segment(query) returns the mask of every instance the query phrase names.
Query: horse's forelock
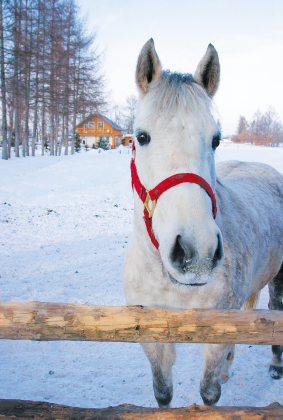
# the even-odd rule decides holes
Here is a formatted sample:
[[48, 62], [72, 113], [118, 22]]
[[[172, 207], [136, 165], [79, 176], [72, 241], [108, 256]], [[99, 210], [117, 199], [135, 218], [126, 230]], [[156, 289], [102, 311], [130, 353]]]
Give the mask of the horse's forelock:
[[161, 113], [165, 115], [169, 118], [184, 113], [193, 115], [196, 119], [203, 115], [205, 110], [211, 107], [212, 102], [211, 99], [200, 85], [194, 81], [193, 76], [190, 74], [172, 73], [166, 70], [162, 72], [162, 77], [149, 85], [148, 91], [144, 98], [147, 103], [147, 108], [151, 115], [157, 115]]

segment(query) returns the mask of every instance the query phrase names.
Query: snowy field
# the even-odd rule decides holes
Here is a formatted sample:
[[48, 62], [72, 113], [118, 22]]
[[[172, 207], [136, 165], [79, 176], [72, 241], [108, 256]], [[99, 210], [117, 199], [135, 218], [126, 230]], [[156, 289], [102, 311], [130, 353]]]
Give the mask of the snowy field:
[[[120, 305], [125, 305], [122, 287], [122, 268], [124, 255], [133, 227], [133, 199], [130, 183], [130, 155], [108, 151], [101, 153], [92, 150], [71, 156], [13, 158], [8, 161], [0, 160], [0, 245], [1, 249], [0, 282], [0, 301], [34, 301]], [[156, 403], [153, 395], [150, 365], [138, 344], [86, 342], [45, 342], [0, 340], [0, 398], [8, 398], [46, 401], [75, 406], [100, 408], [125, 403], [154, 407]], [[238, 345], [230, 379], [222, 388], [222, 395], [218, 405], [235, 405], [264, 406], [276, 401], [283, 404], [283, 381], [272, 380], [267, 372], [272, 353], [270, 346]], [[177, 344], [177, 360], [174, 369], [174, 388], [173, 407], [187, 406], [194, 403], [203, 404], [199, 392], [199, 384], [203, 368], [201, 344]], [[283, 173], [283, 148], [268, 148], [222, 143], [217, 152], [216, 161], [232, 159], [266, 162]], [[268, 294], [265, 287], [258, 308], [267, 308]]]

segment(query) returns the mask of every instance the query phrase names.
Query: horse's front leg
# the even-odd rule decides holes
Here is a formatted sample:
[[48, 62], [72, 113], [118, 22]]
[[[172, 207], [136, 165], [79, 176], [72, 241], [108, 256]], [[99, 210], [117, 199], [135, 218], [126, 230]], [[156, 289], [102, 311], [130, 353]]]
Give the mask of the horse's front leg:
[[204, 371], [203, 376], [201, 380], [200, 387], [200, 393], [205, 405], [213, 405], [217, 403], [220, 397], [221, 393], [221, 375], [228, 355], [231, 349], [231, 344], [203, 344], [204, 367]]
[[172, 399], [173, 395], [172, 370], [172, 366], [175, 361], [175, 351], [174, 344], [154, 343], [144, 343], [141, 344], [144, 351], [150, 362], [153, 378], [153, 384], [154, 394], [157, 401], [159, 407], [168, 407]]
[[231, 347], [231, 349], [228, 354], [224, 367], [222, 372], [221, 381], [222, 384], [227, 382], [229, 378], [232, 365], [235, 353], [235, 345], [234, 343]]

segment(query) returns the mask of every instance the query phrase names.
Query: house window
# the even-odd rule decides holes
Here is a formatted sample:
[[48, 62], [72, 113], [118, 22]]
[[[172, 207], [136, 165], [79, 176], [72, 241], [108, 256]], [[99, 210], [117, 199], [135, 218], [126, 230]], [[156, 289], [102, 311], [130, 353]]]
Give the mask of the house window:
[[83, 143], [84, 146], [85, 144], [85, 140], [84, 139], [82, 143]]
[[94, 122], [89, 122], [88, 125], [89, 128], [94, 128]]
[[87, 128], [87, 124], [85, 122], [84, 127], [85, 128]]
[[115, 147], [117, 147], [119, 143], [119, 137], [115, 137]]
[[103, 130], [104, 127], [104, 123], [102, 122], [98, 122], [97, 125], [98, 128], [102, 128]]

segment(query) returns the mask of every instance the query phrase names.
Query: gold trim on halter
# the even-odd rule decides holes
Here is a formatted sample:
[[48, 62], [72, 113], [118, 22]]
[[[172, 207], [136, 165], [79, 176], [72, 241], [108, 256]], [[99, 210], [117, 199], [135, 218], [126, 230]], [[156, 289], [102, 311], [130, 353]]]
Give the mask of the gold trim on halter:
[[[147, 210], [148, 214], [148, 218], [152, 218], [156, 205], [157, 200], [155, 198], [153, 201], [150, 199], [149, 192], [150, 191], [146, 190], [147, 195], [144, 203], [144, 208]], [[148, 205], [149, 201], [150, 200], [152, 204], [151, 209]]]

